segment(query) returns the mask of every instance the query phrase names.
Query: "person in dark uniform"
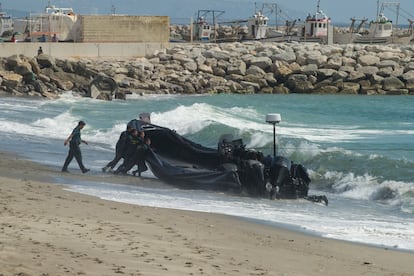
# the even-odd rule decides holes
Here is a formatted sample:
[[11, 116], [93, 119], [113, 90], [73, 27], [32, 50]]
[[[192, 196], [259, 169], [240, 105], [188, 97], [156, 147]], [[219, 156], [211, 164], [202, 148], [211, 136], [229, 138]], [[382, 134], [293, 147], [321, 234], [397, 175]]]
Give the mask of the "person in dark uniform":
[[38, 48], [37, 54], [38, 56], [43, 54], [43, 50], [41, 46]]
[[149, 169], [148, 168], [145, 163], [145, 157], [147, 152], [151, 147], [151, 141], [149, 137], [145, 137], [145, 135], [143, 131], [141, 137], [142, 138], [144, 138], [144, 143], [138, 145], [137, 149], [136, 156], [135, 164], [137, 165], [138, 169], [134, 171], [133, 170], [133, 175], [136, 175], [141, 176], [141, 173], [146, 171]]
[[118, 168], [115, 172], [115, 174], [126, 174], [135, 164], [136, 153], [138, 145], [143, 142], [141, 138], [140, 139], [138, 130], [132, 128], [129, 135], [128, 136], [125, 148], [124, 160], [122, 164]]
[[125, 157], [125, 151], [128, 140], [128, 137], [130, 134], [132, 127], [128, 125], [126, 130], [121, 133], [116, 145], [115, 151], [115, 155], [114, 159], [107, 164], [102, 170], [103, 172], [107, 172], [109, 170], [113, 170], [114, 168], [120, 160], [121, 159]]
[[68, 172], [68, 167], [74, 156], [76, 160], [82, 172], [82, 173], [86, 173], [91, 170], [84, 167], [82, 160], [82, 156], [80, 148], [80, 144], [83, 143], [88, 144], [87, 142], [81, 139], [81, 131], [84, 127], [85, 126], [85, 122], [83, 121], [79, 121], [77, 126], [73, 129], [72, 133], [69, 136], [65, 141], [64, 143], [65, 147], [69, 142], [69, 151], [66, 159], [62, 169], [62, 172]]

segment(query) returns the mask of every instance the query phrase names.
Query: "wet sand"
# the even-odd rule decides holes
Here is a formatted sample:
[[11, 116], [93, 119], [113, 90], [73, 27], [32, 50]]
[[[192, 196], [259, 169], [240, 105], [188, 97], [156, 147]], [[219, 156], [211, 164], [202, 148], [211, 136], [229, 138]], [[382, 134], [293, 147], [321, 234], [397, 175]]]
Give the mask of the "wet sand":
[[[0, 275], [214, 275], [399, 275], [414, 275], [414, 254], [410, 253], [315, 237], [242, 220], [229, 216], [138, 206], [108, 201], [67, 191], [63, 185], [53, 183], [54, 177], [63, 175], [59, 171], [24, 160], [11, 154], [0, 153]], [[83, 175], [75, 171], [70, 174], [64, 174], [68, 179], [102, 181], [100, 173]], [[114, 177], [109, 182], [137, 182], [135, 177]]]

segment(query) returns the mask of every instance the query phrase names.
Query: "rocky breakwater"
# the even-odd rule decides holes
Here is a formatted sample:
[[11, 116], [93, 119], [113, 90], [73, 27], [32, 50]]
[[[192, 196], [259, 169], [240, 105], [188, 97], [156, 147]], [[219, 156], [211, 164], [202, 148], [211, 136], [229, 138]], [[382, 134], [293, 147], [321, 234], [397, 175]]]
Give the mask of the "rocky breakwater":
[[81, 94], [86, 95], [90, 80], [97, 72], [88, 69], [83, 61], [57, 60], [50, 56], [42, 54], [33, 58], [15, 55], [7, 58], [0, 59], [0, 90], [14, 96], [35, 96], [49, 98], [57, 98], [63, 92], [72, 90]]
[[0, 67], [0, 89], [15, 95], [34, 95], [51, 98], [59, 96], [61, 92], [69, 90], [88, 96], [88, 86], [97, 75], [113, 78], [119, 87], [117, 94], [118, 98], [122, 98], [128, 93], [163, 93], [168, 94], [181, 93], [185, 94], [204, 93], [300, 93], [361, 94], [372, 95], [376, 94], [397, 95], [414, 94], [414, 46], [368, 45], [323, 45], [311, 43], [275, 43], [243, 42], [245, 43], [199, 44], [172, 44], [170, 48], [155, 52], [143, 58], [103, 60], [86, 58], [61, 60], [44, 55], [33, 58], [14, 56], [1, 60]]

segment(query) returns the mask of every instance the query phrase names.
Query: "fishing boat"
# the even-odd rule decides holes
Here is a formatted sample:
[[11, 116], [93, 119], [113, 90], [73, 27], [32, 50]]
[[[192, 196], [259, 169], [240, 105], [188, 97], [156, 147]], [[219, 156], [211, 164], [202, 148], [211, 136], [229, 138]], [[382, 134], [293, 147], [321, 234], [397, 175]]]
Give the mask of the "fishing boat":
[[257, 16], [257, 18], [262, 20], [249, 21], [249, 30], [251, 30], [251, 34], [255, 34], [256, 38], [265, 41], [275, 41], [273, 42], [286, 41], [311, 42], [328, 43], [329, 31], [332, 27], [331, 18], [320, 9], [320, 0], [318, 0], [315, 13], [313, 15], [309, 14], [305, 19], [303, 24], [299, 24], [300, 20], [286, 21], [286, 25], [283, 30], [285, 31], [275, 30], [267, 26], [268, 18], [261, 14], [261, 17]]
[[261, 40], [267, 38], [268, 24], [269, 18], [262, 13], [261, 11], [257, 11], [253, 16], [248, 19], [247, 24], [248, 28], [248, 32], [244, 39], [246, 39]]
[[387, 18], [383, 13], [380, 13], [375, 20], [370, 22], [368, 30], [364, 30], [362, 26], [366, 21], [366, 19], [361, 20], [361, 24], [359, 24], [358, 28], [354, 29], [353, 26], [356, 19], [351, 19], [352, 23], [349, 32], [339, 33], [334, 34], [334, 43], [341, 44], [355, 43], [374, 44], [384, 44], [390, 42], [393, 32], [393, 25], [392, 21]]
[[[369, 23], [368, 29], [364, 27], [368, 20], [364, 18], [359, 20], [351, 18], [352, 24], [347, 32], [339, 31], [335, 32], [334, 35], [333, 42], [339, 44], [357, 43], [370, 44], [388, 44], [392, 43], [397, 44], [409, 44], [413, 38], [412, 25], [412, 20], [409, 20], [410, 24], [410, 28], [405, 32], [401, 32], [394, 26], [398, 25], [398, 18], [400, 14], [400, 4], [397, 2], [384, 2], [380, 4], [377, 0], [377, 15], [375, 19]], [[397, 21], [394, 25], [394, 22], [386, 16], [384, 12], [386, 7], [394, 7], [395, 9]], [[360, 21], [360, 23], [356, 29], [354, 26], [356, 21]]]
[[32, 38], [32, 40], [38, 40], [43, 42], [55, 40], [64, 41], [74, 41], [74, 26], [77, 20], [77, 16], [72, 8], [63, 8], [54, 6], [49, 4], [45, 9], [43, 13], [31, 13], [29, 17], [25, 19], [15, 20], [14, 23], [15, 31], [26, 34]]
[[302, 30], [302, 40], [306, 41], [313, 40], [318, 40], [322, 42], [327, 42], [329, 29], [331, 26], [331, 18], [326, 15], [320, 8], [320, 0], [318, 0], [316, 13], [313, 16], [309, 15], [306, 18], [304, 27]]

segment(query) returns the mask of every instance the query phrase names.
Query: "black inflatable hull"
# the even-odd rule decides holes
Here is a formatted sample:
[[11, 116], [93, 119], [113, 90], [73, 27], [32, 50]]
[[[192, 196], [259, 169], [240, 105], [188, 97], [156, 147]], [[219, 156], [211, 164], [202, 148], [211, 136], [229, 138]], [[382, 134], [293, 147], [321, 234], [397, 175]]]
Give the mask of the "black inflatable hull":
[[145, 160], [156, 177], [169, 184], [185, 188], [219, 190], [229, 190], [246, 193], [253, 196], [259, 196], [273, 198], [307, 198], [310, 179], [303, 166], [295, 164], [283, 157], [264, 157], [261, 153], [251, 150], [246, 150], [241, 140], [233, 140], [228, 136], [224, 135], [219, 140], [217, 149], [208, 148], [183, 137], [170, 129], [152, 124], [139, 120], [131, 120], [128, 125], [140, 131], [145, 131], [145, 137], [151, 138], [151, 149], [147, 152]]

